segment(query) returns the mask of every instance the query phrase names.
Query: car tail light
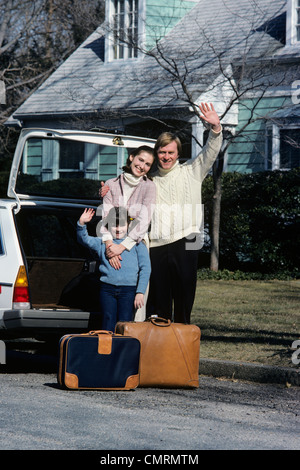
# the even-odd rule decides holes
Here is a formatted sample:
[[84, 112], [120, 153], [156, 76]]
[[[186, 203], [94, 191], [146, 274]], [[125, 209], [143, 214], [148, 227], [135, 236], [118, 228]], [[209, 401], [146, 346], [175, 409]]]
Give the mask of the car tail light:
[[26, 309], [30, 308], [29, 288], [28, 284], [28, 280], [26, 272], [25, 266], [20, 266], [14, 287], [13, 300], [13, 309]]

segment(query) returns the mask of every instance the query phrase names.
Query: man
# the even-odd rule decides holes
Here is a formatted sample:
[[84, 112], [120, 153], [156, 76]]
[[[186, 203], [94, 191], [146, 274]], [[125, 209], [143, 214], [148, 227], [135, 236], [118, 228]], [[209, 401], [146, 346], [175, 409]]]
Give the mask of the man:
[[216, 159], [222, 145], [222, 129], [219, 118], [212, 104], [203, 103], [199, 106], [201, 113], [201, 118], [211, 126], [207, 143], [196, 158], [179, 165], [178, 159], [181, 151], [181, 141], [175, 136], [169, 133], [163, 133], [158, 139], [155, 146], [158, 162], [158, 169], [152, 177], [156, 187], [156, 203], [151, 225], [150, 236], [150, 245], [151, 271], [149, 295], [147, 305], [147, 316], [154, 314], [177, 322], [190, 323], [190, 317], [194, 301], [196, 287], [199, 246], [196, 240], [199, 236], [202, 217], [201, 192], [201, 184]]

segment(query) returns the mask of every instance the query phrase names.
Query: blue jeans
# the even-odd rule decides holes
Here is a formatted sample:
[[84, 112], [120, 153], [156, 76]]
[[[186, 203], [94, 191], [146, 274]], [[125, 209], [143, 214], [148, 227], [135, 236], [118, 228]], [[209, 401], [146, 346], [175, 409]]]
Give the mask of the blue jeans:
[[102, 282], [100, 289], [100, 307], [102, 315], [102, 329], [110, 331], [114, 331], [116, 323], [119, 321], [132, 321], [134, 314], [134, 301], [136, 293], [136, 286], [116, 286]]

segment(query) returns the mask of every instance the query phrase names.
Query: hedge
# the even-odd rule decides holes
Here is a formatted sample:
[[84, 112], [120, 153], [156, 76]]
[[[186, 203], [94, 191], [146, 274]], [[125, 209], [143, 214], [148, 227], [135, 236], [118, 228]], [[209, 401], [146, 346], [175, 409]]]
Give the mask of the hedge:
[[[248, 174], [232, 173], [223, 173], [222, 178], [222, 191], [220, 231], [220, 269], [225, 268], [231, 270], [255, 271], [263, 273], [288, 272], [297, 272], [300, 265], [299, 248], [299, 209], [300, 195], [299, 190], [300, 168], [289, 171], [277, 171]], [[213, 188], [212, 176], [208, 176], [203, 183], [203, 202], [205, 206], [205, 226], [208, 233], [210, 232]], [[210, 252], [210, 240], [208, 236], [203, 252]]]

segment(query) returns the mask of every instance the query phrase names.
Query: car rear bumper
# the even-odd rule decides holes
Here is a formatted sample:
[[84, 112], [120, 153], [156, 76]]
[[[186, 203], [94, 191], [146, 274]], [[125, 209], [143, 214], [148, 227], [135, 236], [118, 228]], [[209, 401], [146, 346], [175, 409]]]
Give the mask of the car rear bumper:
[[51, 332], [49, 331], [57, 332], [68, 331], [66, 332], [79, 331], [88, 331], [89, 327], [89, 322], [91, 313], [79, 310], [47, 309], [41, 310], [29, 309], [19, 310], [8, 310], [4, 312], [3, 317], [4, 328], [8, 331], [23, 330], [27, 330], [31, 332]]

